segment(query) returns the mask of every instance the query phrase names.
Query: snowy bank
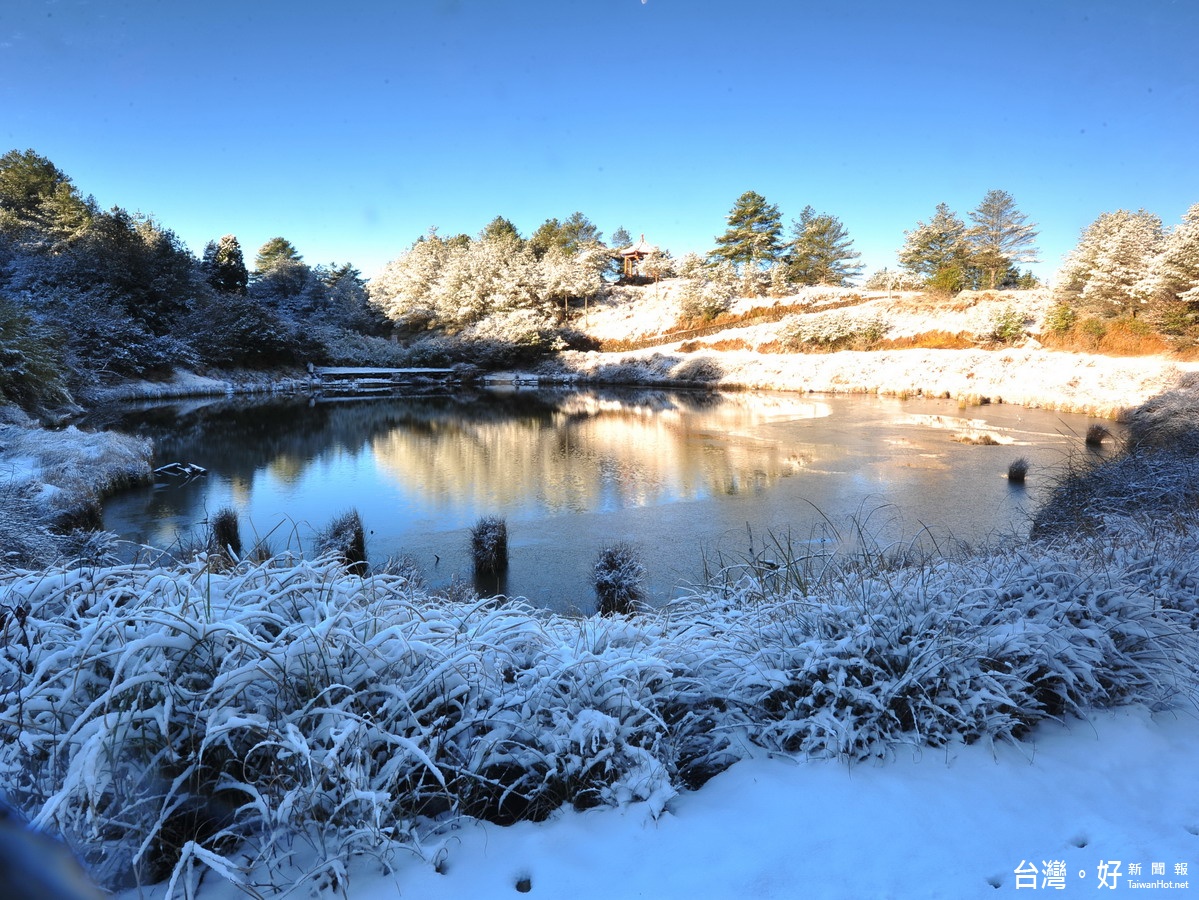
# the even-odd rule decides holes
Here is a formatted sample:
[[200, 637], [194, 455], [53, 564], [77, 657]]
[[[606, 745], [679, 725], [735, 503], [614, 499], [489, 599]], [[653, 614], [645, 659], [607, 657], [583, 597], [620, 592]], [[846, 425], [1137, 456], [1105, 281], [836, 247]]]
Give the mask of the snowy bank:
[[145, 440], [111, 432], [86, 432], [73, 426], [57, 431], [34, 427], [28, 420], [0, 425], [0, 566], [43, 566], [64, 551], [53, 532], [99, 526], [98, 501], [104, 494], [150, 477], [151, 444]]
[[310, 386], [308, 379], [291, 372], [273, 375], [261, 373], [225, 373], [223, 377], [217, 378], [177, 369], [168, 380], [128, 380], [112, 386], [94, 388], [81, 394], [81, 400], [90, 407], [111, 403], [141, 400], [161, 400], [175, 398], [300, 391]]
[[[723, 330], [695, 342], [679, 341], [644, 350], [607, 353], [568, 351], [544, 364], [543, 374], [614, 383], [649, 384], [682, 383], [738, 388], [826, 393], [862, 393], [954, 399], [968, 405], [997, 402], [1112, 418], [1171, 387], [1185, 373], [1199, 371], [1199, 361], [1182, 362], [1163, 356], [1127, 358], [1053, 351], [1042, 348], [1031, 335], [1039, 333], [1053, 301], [1049, 291], [965, 292], [945, 300], [914, 292], [889, 294], [817, 286], [783, 298], [740, 298], [729, 313], [746, 316], [776, 308], [798, 309], [781, 320]], [[973, 336], [983, 343], [997, 320], [1013, 313], [1024, 322], [1026, 337], [1014, 345], [988, 349], [918, 349], [823, 352], [759, 352], [759, 348], [777, 349], [780, 336], [796, 323], [837, 322], [840, 329], [881, 322], [889, 339], [939, 332]], [[648, 287], [616, 289], [589, 311], [581, 329], [596, 339], [627, 340], [670, 332], [677, 326], [681, 278]]]
[[770, 354], [746, 350], [680, 352], [677, 345], [624, 353], [565, 352], [544, 370], [599, 382], [641, 384], [696, 383], [708, 386], [821, 393], [858, 393], [955, 399], [968, 405], [991, 402], [1114, 418], [1174, 385], [1187, 372], [1199, 372], [1199, 362], [1177, 362], [1165, 357], [1119, 358], [1018, 347], [995, 350], [908, 350]]

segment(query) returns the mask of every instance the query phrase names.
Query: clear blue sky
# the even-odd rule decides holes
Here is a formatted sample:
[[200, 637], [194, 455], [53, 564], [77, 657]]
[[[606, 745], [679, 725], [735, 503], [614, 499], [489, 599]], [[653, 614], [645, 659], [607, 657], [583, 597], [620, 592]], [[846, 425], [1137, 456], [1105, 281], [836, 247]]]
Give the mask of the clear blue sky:
[[990, 188], [1006, 189], [1041, 230], [1042, 275], [1051, 274], [1086, 225], [1104, 210], [1147, 208], [1172, 225], [1199, 196], [1199, 4], [1193, 0], [936, 0], [899, 3], [892, 0], [399, 0], [311, 4], [268, 0], [8, 0], [0, 5], [0, 151], [31, 148], [51, 159], [99, 202], [152, 214], [200, 253], [207, 240], [234, 232], [248, 256], [275, 234], [289, 238], [310, 263], [350, 261], [370, 275], [433, 225], [444, 234], [477, 232], [495, 215], [506, 215], [528, 236], [544, 219], [582, 211], [608, 236], [621, 224], [676, 254], [709, 249], [736, 197], [752, 189], [779, 206], [788, 223], [807, 204], [842, 218], [870, 270], [893, 264], [904, 233], [945, 201], [964, 218]]

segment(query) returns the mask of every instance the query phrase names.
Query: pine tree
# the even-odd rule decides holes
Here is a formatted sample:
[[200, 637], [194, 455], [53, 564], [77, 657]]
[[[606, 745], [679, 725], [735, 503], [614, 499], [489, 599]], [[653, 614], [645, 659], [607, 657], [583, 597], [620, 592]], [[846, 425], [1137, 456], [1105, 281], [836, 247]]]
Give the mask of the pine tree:
[[283, 237], [275, 237], [268, 241], [259, 249], [256, 257], [254, 274], [258, 278], [285, 263], [302, 263], [302, 258], [292, 243]]
[[1028, 223], [1027, 216], [1019, 212], [1010, 194], [1001, 190], [989, 190], [976, 210], [969, 213], [974, 226], [966, 233], [973, 250], [973, 264], [983, 271], [988, 286], [993, 289], [997, 287], [1000, 279], [1010, 267], [1023, 263], [1038, 262], [1038, 256], [1035, 241], [1038, 233], [1035, 224]]
[[612, 248], [618, 250], [630, 246], [632, 242], [629, 232], [623, 226], [619, 226], [613, 233], [611, 239], [611, 244]]
[[0, 232], [32, 229], [37, 234], [59, 238], [75, 236], [89, 223], [94, 212], [94, 203], [82, 198], [69, 177], [46, 158], [29, 149], [23, 152], [13, 150], [0, 157]]
[[837, 217], [826, 214], [817, 215], [811, 206], [806, 206], [798, 220], [793, 220], [791, 239], [784, 256], [787, 279], [799, 285], [813, 285], [820, 284], [844, 286], [860, 273], [863, 266], [854, 262], [862, 254], [852, 249], [852, 241], [843, 225]]
[[914, 230], [905, 233], [905, 242], [898, 255], [899, 263], [910, 271], [924, 275], [931, 285], [950, 290], [960, 290], [968, 283], [971, 251], [964, 222], [944, 203], [939, 203], [933, 218], [927, 223], [919, 222]]
[[1184, 215], [1181, 223], [1172, 230], [1165, 240], [1161, 255], [1158, 259], [1155, 270], [1160, 287], [1168, 298], [1191, 304], [1199, 304], [1199, 203], [1190, 207]]
[[480, 233], [479, 240], [485, 240], [506, 237], [523, 240], [516, 226], [509, 220], [502, 216], [497, 216], [488, 223]]
[[435, 318], [437, 305], [434, 293], [447, 261], [453, 251], [437, 234], [435, 229], [431, 229], [428, 233], [417, 240], [408, 251], [386, 265], [378, 275], [371, 279], [367, 289], [371, 302], [392, 320], [415, 323], [426, 322]]
[[1160, 217], [1142, 209], [1135, 213], [1124, 210], [1101, 214], [1083, 233], [1077, 246], [1068, 256], [1059, 275], [1059, 292], [1065, 296], [1132, 315], [1153, 297], [1157, 282], [1155, 272], [1164, 241]]
[[570, 254], [578, 252], [581, 247], [602, 243], [602, 234], [584, 214], [577, 211], [563, 222], [555, 218], [547, 219], [530, 238], [529, 244], [538, 260], [552, 248], [556, 247]]
[[216, 241], [211, 241], [206, 245], [201, 264], [205, 280], [215, 289], [224, 293], [245, 294], [249, 278], [240, 245], [236, 237], [230, 233]]
[[781, 215], [777, 206], [768, 203], [763, 196], [753, 191], [747, 191], [738, 198], [727, 217], [728, 227], [724, 233], [716, 238], [716, 247], [711, 255], [734, 264], [761, 268], [776, 259], [782, 247], [782, 228]]

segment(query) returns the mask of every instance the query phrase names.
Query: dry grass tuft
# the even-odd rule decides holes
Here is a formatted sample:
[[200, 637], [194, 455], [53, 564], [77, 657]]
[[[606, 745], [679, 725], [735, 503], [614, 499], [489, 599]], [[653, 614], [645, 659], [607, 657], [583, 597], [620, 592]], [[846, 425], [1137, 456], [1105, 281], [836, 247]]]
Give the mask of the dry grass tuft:
[[1009, 481], [1016, 484], [1024, 484], [1030, 467], [1030, 461], [1025, 457], [1020, 457], [1010, 463], [1007, 475]]
[[976, 346], [977, 342], [968, 334], [964, 332], [955, 333], [938, 330], [934, 330], [914, 335], [885, 339], [879, 342], [877, 349], [881, 350], [902, 349], [943, 349], [947, 350], [970, 349]]

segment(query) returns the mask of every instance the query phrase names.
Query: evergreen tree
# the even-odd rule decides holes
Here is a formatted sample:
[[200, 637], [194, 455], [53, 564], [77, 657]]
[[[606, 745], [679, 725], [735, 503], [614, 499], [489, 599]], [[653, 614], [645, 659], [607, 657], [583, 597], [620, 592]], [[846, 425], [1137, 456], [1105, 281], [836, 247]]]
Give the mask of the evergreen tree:
[[1001, 190], [989, 190], [976, 210], [969, 213], [974, 226], [966, 233], [972, 248], [973, 264], [983, 272], [988, 286], [993, 289], [999, 286], [999, 281], [1009, 268], [1017, 264], [1037, 262], [1038, 256], [1035, 241], [1038, 233], [1035, 225], [1028, 222], [1028, 217], [1018, 211], [1010, 194]]
[[255, 277], [261, 277], [284, 263], [302, 263], [302, 257], [291, 242], [282, 237], [275, 237], [268, 241], [259, 249], [256, 257], [254, 273]]
[[48, 160], [31, 150], [21, 152], [13, 150], [0, 157], [0, 233], [31, 231], [36, 235], [58, 238], [76, 236], [89, 222], [94, 211], [94, 204], [82, 198], [69, 177]]
[[240, 245], [235, 235], [227, 234], [218, 241], [211, 241], [206, 245], [201, 264], [205, 279], [214, 289], [224, 293], [245, 294], [249, 278]]
[[747, 191], [738, 198], [727, 217], [728, 226], [725, 232], [716, 238], [716, 247], [711, 255], [728, 262], [760, 268], [775, 260], [781, 250], [783, 229], [779, 210], [776, 205], [769, 204], [763, 196], [753, 191]]
[[486, 225], [479, 236], [481, 240], [485, 240], [506, 237], [522, 240], [518, 230], [514, 224], [506, 218], [501, 216], [497, 216]]
[[1124, 210], [1101, 214], [1083, 233], [1077, 246], [1068, 256], [1059, 275], [1059, 292], [1065, 296], [1132, 315], [1153, 297], [1158, 281], [1156, 276], [1157, 258], [1163, 247], [1164, 239], [1160, 217], [1142, 209], [1135, 213]]
[[970, 281], [971, 253], [964, 222], [943, 202], [936, 207], [936, 213], [928, 223], [918, 222], [916, 229], [905, 233], [905, 242], [898, 254], [899, 263], [910, 271], [924, 276], [931, 285], [944, 289], [961, 290]]
[[[386, 265], [378, 275], [370, 281], [367, 290], [371, 302], [392, 320], [406, 324], [432, 321], [436, 315], [435, 290], [449, 256], [454, 251], [437, 234], [435, 229], [430, 229], [428, 233], [417, 240], [408, 251]], [[501, 220], [497, 217], [492, 224]]]
[[846, 285], [861, 272], [863, 266], [854, 262], [862, 255], [852, 248], [852, 241], [843, 225], [837, 217], [826, 214], [817, 215], [811, 206], [806, 206], [798, 220], [792, 220], [792, 237], [784, 256], [787, 280], [802, 285], [822, 284], [840, 286]]
[[556, 247], [570, 254], [577, 253], [581, 247], [602, 243], [602, 234], [590, 220], [581, 212], [576, 212], [563, 222], [559, 222], [556, 218], [547, 219], [530, 238], [529, 244], [538, 260], [552, 248]]
[[1155, 268], [1160, 287], [1168, 298], [1194, 305], [1199, 304], [1199, 203], [1190, 207], [1184, 215], [1182, 221], [1166, 238]]
[[631, 245], [632, 241], [629, 232], [623, 226], [619, 226], [612, 235], [611, 240], [611, 245], [614, 250], [622, 249]]

